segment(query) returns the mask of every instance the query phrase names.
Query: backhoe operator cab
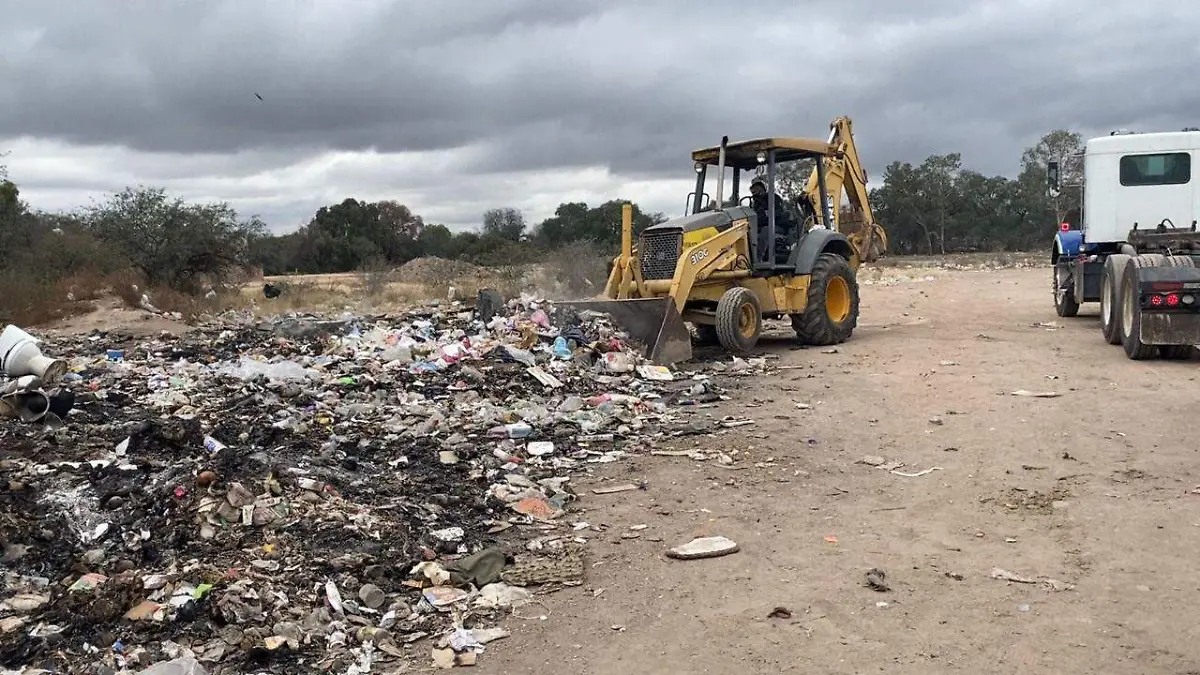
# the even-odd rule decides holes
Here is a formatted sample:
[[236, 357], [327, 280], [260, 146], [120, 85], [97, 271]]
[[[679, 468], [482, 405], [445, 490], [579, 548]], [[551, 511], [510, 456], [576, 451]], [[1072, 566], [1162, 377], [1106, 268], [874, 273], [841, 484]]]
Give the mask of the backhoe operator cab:
[[[745, 141], [696, 151], [693, 156], [697, 180], [695, 190], [689, 194], [685, 216], [696, 218], [708, 213], [723, 211], [730, 223], [747, 220], [754, 273], [769, 273], [782, 271], [795, 272], [797, 260], [793, 259], [801, 239], [812, 225], [833, 231], [832, 200], [826, 185], [825, 159], [829, 149], [828, 144], [807, 139], [787, 138], [769, 138]], [[805, 159], [815, 163], [815, 173], [822, 202], [827, 205], [824, 218], [817, 218], [808, 199], [785, 202], [777, 187], [776, 178], [780, 166]], [[724, 151], [724, 167], [731, 170], [731, 195], [720, 208], [705, 188], [712, 179], [710, 172], [719, 173]], [[718, 192], [722, 192], [724, 180], [719, 174], [716, 178]], [[756, 185], [762, 185], [761, 196], [756, 196]], [[848, 244], [843, 254], [848, 258], [851, 254]], [[745, 183], [750, 183], [750, 190], [742, 190]]]

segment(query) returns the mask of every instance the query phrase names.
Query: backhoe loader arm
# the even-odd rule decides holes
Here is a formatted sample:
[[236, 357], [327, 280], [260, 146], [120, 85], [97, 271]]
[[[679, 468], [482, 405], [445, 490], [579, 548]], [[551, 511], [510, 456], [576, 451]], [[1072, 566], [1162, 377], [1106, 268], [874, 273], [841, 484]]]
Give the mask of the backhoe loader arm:
[[705, 281], [713, 272], [724, 269], [728, 269], [740, 258], [749, 259], [747, 240], [749, 229], [746, 221], [742, 220], [728, 229], [684, 250], [680, 256], [668, 295], [672, 300], [677, 311], [682, 313], [694, 286]]
[[[866, 172], [860, 161], [853, 136], [851, 119], [842, 115], [830, 123], [830, 144], [838, 148], [835, 155], [825, 157], [825, 177], [827, 194], [833, 205], [833, 228], [847, 236], [854, 248], [859, 262], [872, 262], [880, 257], [887, 249], [886, 231], [876, 221], [870, 206]], [[820, 195], [818, 172], [814, 166], [806, 185], [803, 198], [807, 200], [814, 214], [825, 214]], [[851, 220], [842, 223], [841, 202], [843, 191], [846, 195], [852, 212]]]

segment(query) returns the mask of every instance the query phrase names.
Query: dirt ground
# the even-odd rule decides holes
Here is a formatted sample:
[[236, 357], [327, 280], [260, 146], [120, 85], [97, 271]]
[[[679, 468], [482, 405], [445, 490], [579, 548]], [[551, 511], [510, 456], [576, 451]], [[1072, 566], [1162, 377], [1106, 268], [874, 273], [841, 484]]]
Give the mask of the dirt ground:
[[[592, 540], [589, 577], [584, 585], [546, 595], [508, 620], [513, 637], [489, 646], [475, 673], [568, 672], [583, 675], [686, 673], [1171, 673], [1200, 673], [1200, 587], [1191, 575], [1200, 546], [1200, 485], [1195, 438], [1196, 362], [1131, 361], [1101, 338], [1094, 305], [1070, 321], [1054, 316], [1047, 269], [944, 272], [924, 281], [864, 287], [861, 327], [835, 354], [794, 348], [782, 323], [762, 350], [789, 368], [751, 382], [710, 414], [752, 417], [757, 423], [699, 440], [699, 448], [738, 453], [733, 468], [682, 457], [647, 457], [610, 465], [579, 486], [582, 520], [605, 531], [583, 530]], [[683, 562], [664, 558], [664, 548], [702, 535], [723, 535], [739, 542], [740, 552], [722, 558]], [[603, 480], [646, 480], [648, 490], [596, 496], [590, 490]], [[885, 570], [890, 592], [876, 592], [863, 583], [870, 568]], [[859, 461], [870, 456], [903, 463], [904, 476]], [[1018, 583], [991, 578], [993, 568], [1004, 570], [1041, 583]], [[1021, 390], [1058, 392], [1057, 399], [1012, 396]], [[787, 608], [791, 618], [768, 618], [776, 607]]]

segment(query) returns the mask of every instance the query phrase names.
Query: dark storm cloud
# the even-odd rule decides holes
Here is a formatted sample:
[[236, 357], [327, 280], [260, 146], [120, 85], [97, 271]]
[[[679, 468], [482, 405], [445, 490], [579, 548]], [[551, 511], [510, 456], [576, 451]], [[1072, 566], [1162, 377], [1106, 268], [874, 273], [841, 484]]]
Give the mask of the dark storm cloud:
[[[611, 0], [266, 1], [82, 2], [31, 0], [7, 9], [0, 30], [0, 72], [5, 91], [0, 111], [0, 137], [26, 135], [78, 144], [120, 144], [139, 151], [189, 153], [176, 172], [207, 171], [224, 177], [247, 174], [325, 150], [429, 151], [472, 146], [471, 163], [447, 178], [464, 190], [490, 173], [602, 165], [631, 177], [686, 177], [692, 148], [715, 144], [723, 133], [735, 138], [777, 134], [823, 136], [832, 116], [849, 114], [873, 176], [890, 160], [919, 161], [931, 153], [962, 151], [966, 165], [991, 173], [1013, 171], [1023, 148], [1051, 128], [1070, 127], [1091, 134], [1117, 127], [1170, 130], [1200, 122], [1200, 87], [1186, 86], [1198, 57], [1192, 32], [1200, 22], [1200, 6], [1162, 0], [954, 1], [843, 1]], [[208, 153], [198, 165], [190, 153]]]

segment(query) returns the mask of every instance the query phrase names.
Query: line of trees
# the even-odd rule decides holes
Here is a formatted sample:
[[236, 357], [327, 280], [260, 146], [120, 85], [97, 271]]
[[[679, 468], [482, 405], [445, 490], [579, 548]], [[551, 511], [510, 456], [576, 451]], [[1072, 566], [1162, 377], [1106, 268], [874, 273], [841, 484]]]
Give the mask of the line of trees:
[[[560, 204], [554, 215], [532, 228], [528, 227], [524, 214], [516, 208], [496, 208], [483, 213], [480, 230], [455, 233], [443, 224], [428, 224], [406, 207], [391, 201], [365, 202], [350, 198], [338, 204], [320, 208], [311, 221], [293, 233], [261, 236], [252, 240], [248, 259], [261, 266], [265, 274], [342, 272], [356, 269], [370, 261], [384, 260], [392, 264], [401, 264], [416, 257], [427, 256], [470, 261], [485, 266], [532, 262], [547, 252], [572, 242], [588, 241], [604, 252], [613, 252], [619, 246], [622, 200], [612, 200], [595, 207], [579, 202]], [[639, 230], [666, 219], [661, 213], [646, 213], [634, 204], [633, 215], [634, 229]]]
[[[191, 204], [152, 187], [127, 188], [102, 202], [70, 213], [45, 213], [23, 202], [18, 186], [0, 164], [0, 245], [7, 254], [0, 260], [0, 277], [52, 285], [85, 272], [102, 275], [132, 270], [146, 287], [164, 287], [187, 293], [206, 292], [229, 278], [229, 272], [259, 266], [266, 274], [344, 272], [382, 261], [394, 266], [424, 255], [463, 260], [483, 265], [501, 265], [542, 260], [549, 251], [585, 242], [607, 256], [619, 248], [622, 199], [593, 206], [580, 202], [562, 203], [550, 217], [530, 227], [522, 211], [504, 206], [485, 212], [477, 231], [454, 232], [442, 224], [428, 224], [408, 207], [393, 201], [366, 202], [351, 198], [319, 209], [308, 223], [293, 233], [273, 235], [260, 219], [242, 217], [226, 203]], [[1017, 177], [987, 176], [964, 167], [960, 153], [931, 156], [919, 164], [892, 162], [869, 194], [876, 217], [888, 231], [893, 254], [1046, 249], [1057, 224], [1079, 195], [1070, 188], [1053, 197], [1046, 192], [1045, 169], [1048, 160], [1060, 160], [1066, 184], [1078, 182], [1076, 158], [1082, 148], [1080, 134], [1056, 129], [1025, 150]], [[634, 205], [634, 224], [637, 231], [666, 219], [666, 214], [647, 212]], [[781, 191], [795, 193], [805, 177], [802, 170], [781, 180]]]

